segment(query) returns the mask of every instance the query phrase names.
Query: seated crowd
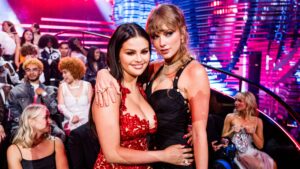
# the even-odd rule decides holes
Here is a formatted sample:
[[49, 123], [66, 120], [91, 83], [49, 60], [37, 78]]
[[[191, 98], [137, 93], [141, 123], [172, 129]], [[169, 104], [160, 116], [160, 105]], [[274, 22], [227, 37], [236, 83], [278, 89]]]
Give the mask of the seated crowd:
[[[106, 56], [99, 48], [93, 46], [89, 48], [84, 47], [79, 39], [75, 37], [70, 37], [68, 41], [59, 42], [55, 36], [46, 34], [41, 35], [39, 29], [39, 25], [35, 23], [29, 29], [25, 29], [21, 37], [19, 37], [13, 24], [9, 20], [2, 22], [2, 32], [0, 39], [5, 40], [0, 42], [0, 92], [1, 96], [0, 103], [0, 164], [1, 168], [16, 168], [29, 165], [28, 161], [32, 161], [33, 166], [49, 166], [53, 165], [51, 159], [56, 158], [56, 168], [76, 168], [80, 169], [89, 168], [93, 168], [99, 149], [99, 144], [96, 135], [89, 122], [89, 117], [90, 109], [97, 72], [100, 69], [106, 66]], [[13, 49], [8, 49], [6, 43], [13, 47]], [[44, 162], [34, 162], [40, 160]]]
[[[9, 37], [16, 50], [7, 50], [0, 42], [0, 159], [0, 168], [20, 168], [31, 165], [40, 168], [49, 168], [56, 166], [55, 168], [89, 169], [93, 168], [100, 148], [95, 128], [92, 123], [90, 110], [98, 71], [106, 66], [106, 55], [97, 47], [85, 48], [77, 37], [72, 37], [67, 41], [59, 42], [55, 36], [46, 34], [41, 35], [38, 24], [34, 23], [30, 29], [26, 29], [20, 38], [11, 22], [5, 20], [2, 24], [3, 35]], [[270, 156], [254, 148], [262, 148], [263, 144], [262, 122], [256, 115], [256, 105], [254, 95], [247, 93], [239, 93], [236, 98], [235, 112], [227, 115], [222, 134], [223, 139], [218, 142], [209, 139], [211, 149], [216, 152], [234, 142], [237, 146], [237, 150], [233, 151], [234, 155], [228, 160], [232, 168], [277, 168], [276, 164]], [[255, 146], [246, 147], [247, 151], [243, 151], [237, 137], [244, 137], [243, 142], [249, 144], [253, 141]], [[251, 106], [253, 112], [245, 114]], [[260, 156], [258, 162], [252, 156]], [[217, 168], [215, 163], [211, 166]]]

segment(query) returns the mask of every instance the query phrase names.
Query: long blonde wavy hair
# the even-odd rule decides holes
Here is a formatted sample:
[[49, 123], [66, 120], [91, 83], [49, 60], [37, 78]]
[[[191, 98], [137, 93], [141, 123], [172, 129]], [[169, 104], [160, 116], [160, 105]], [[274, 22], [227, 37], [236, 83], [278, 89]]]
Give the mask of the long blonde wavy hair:
[[[30, 124], [30, 119], [34, 119], [37, 118], [40, 113], [44, 111], [48, 111], [47, 107], [43, 105], [39, 104], [30, 104], [24, 109], [21, 115], [19, 123], [19, 127], [14, 138], [12, 142], [14, 144], [18, 144], [25, 148], [27, 148], [32, 147], [36, 133], [34, 131], [31, 122]], [[45, 133], [44, 136], [45, 138], [49, 137], [49, 133]]]
[[258, 116], [257, 105], [255, 96], [251, 92], [247, 91], [245, 92], [240, 92], [236, 94], [235, 98], [240, 99], [244, 101], [246, 106], [245, 110], [241, 111], [237, 111], [235, 108], [234, 112], [239, 113], [237, 114], [245, 115], [245, 117], [256, 116]]

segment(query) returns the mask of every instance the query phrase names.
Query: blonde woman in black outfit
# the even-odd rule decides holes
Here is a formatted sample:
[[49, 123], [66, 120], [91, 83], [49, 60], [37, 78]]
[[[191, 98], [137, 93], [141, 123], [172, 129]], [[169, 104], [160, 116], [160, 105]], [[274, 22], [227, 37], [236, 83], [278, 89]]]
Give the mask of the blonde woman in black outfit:
[[50, 122], [51, 124], [50, 114], [48, 110], [44, 105], [38, 104], [32, 104], [25, 108], [21, 116], [18, 129], [12, 143], [7, 152], [8, 164], [8, 169], [69, 169], [68, 164], [65, 153], [64, 146], [62, 142], [59, 138], [55, 137], [49, 135], [50, 131]]

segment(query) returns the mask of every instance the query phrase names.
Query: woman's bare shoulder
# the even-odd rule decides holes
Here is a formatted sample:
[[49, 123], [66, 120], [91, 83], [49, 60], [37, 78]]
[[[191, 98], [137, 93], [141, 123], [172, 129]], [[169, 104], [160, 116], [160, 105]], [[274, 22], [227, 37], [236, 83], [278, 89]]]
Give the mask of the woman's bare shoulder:
[[236, 118], [237, 118], [237, 114], [233, 112], [234, 113], [228, 113], [226, 116], [227, 119], [232, 120]]
[[255, 124], [259, 125], [263, 123], [262, 119], [256, 116], [254, 116], [252, 117], [253, 121], [252, 119], [253, 123], [257, 123]]
[[21, 146], [19, 145], [18, 147], [17, 144], [12, 144], [8, 147], [7, 151], [7, 155], [10, 156], [12, 156], [17, 158], [21, 158], [20, 153]]
[[196, 60], [193, 60], [188, 66], [187, 64], [186, 70], [188, 71], [186, 71], [189, 76], [190, 76], [194, 79], [196, 77], [200, 77], [207, 76], [206, 70], [205, 69], [203, 65]]

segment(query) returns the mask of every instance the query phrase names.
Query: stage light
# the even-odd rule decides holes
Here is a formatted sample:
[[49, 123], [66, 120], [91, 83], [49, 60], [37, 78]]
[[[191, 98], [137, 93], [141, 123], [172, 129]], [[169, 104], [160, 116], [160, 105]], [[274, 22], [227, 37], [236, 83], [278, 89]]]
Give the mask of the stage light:
[[0, 23], [1, 23], [6, 20], [11, 21], [13, 23], [14, 23], [16, 30], [20, 36], [23, 32], [23, 28], [20, 26], [20, 21], [18, 19], [16, 15], [12, 9], [7, 1], [8, 0], [1, 0], [0, 3]]
[[[112, 17], [113, 13], [111, 12], [114, 10], [112, 10], [114, 2], [114, 0], [96, 0], [95, 2], [98, 8], [100, 13], [102, 13], [105, 18], [106, 21], [110, 22], [112, 21]], [[112, 30], [113, 29], [115, 28], [114, 25], [111, 25]]]

